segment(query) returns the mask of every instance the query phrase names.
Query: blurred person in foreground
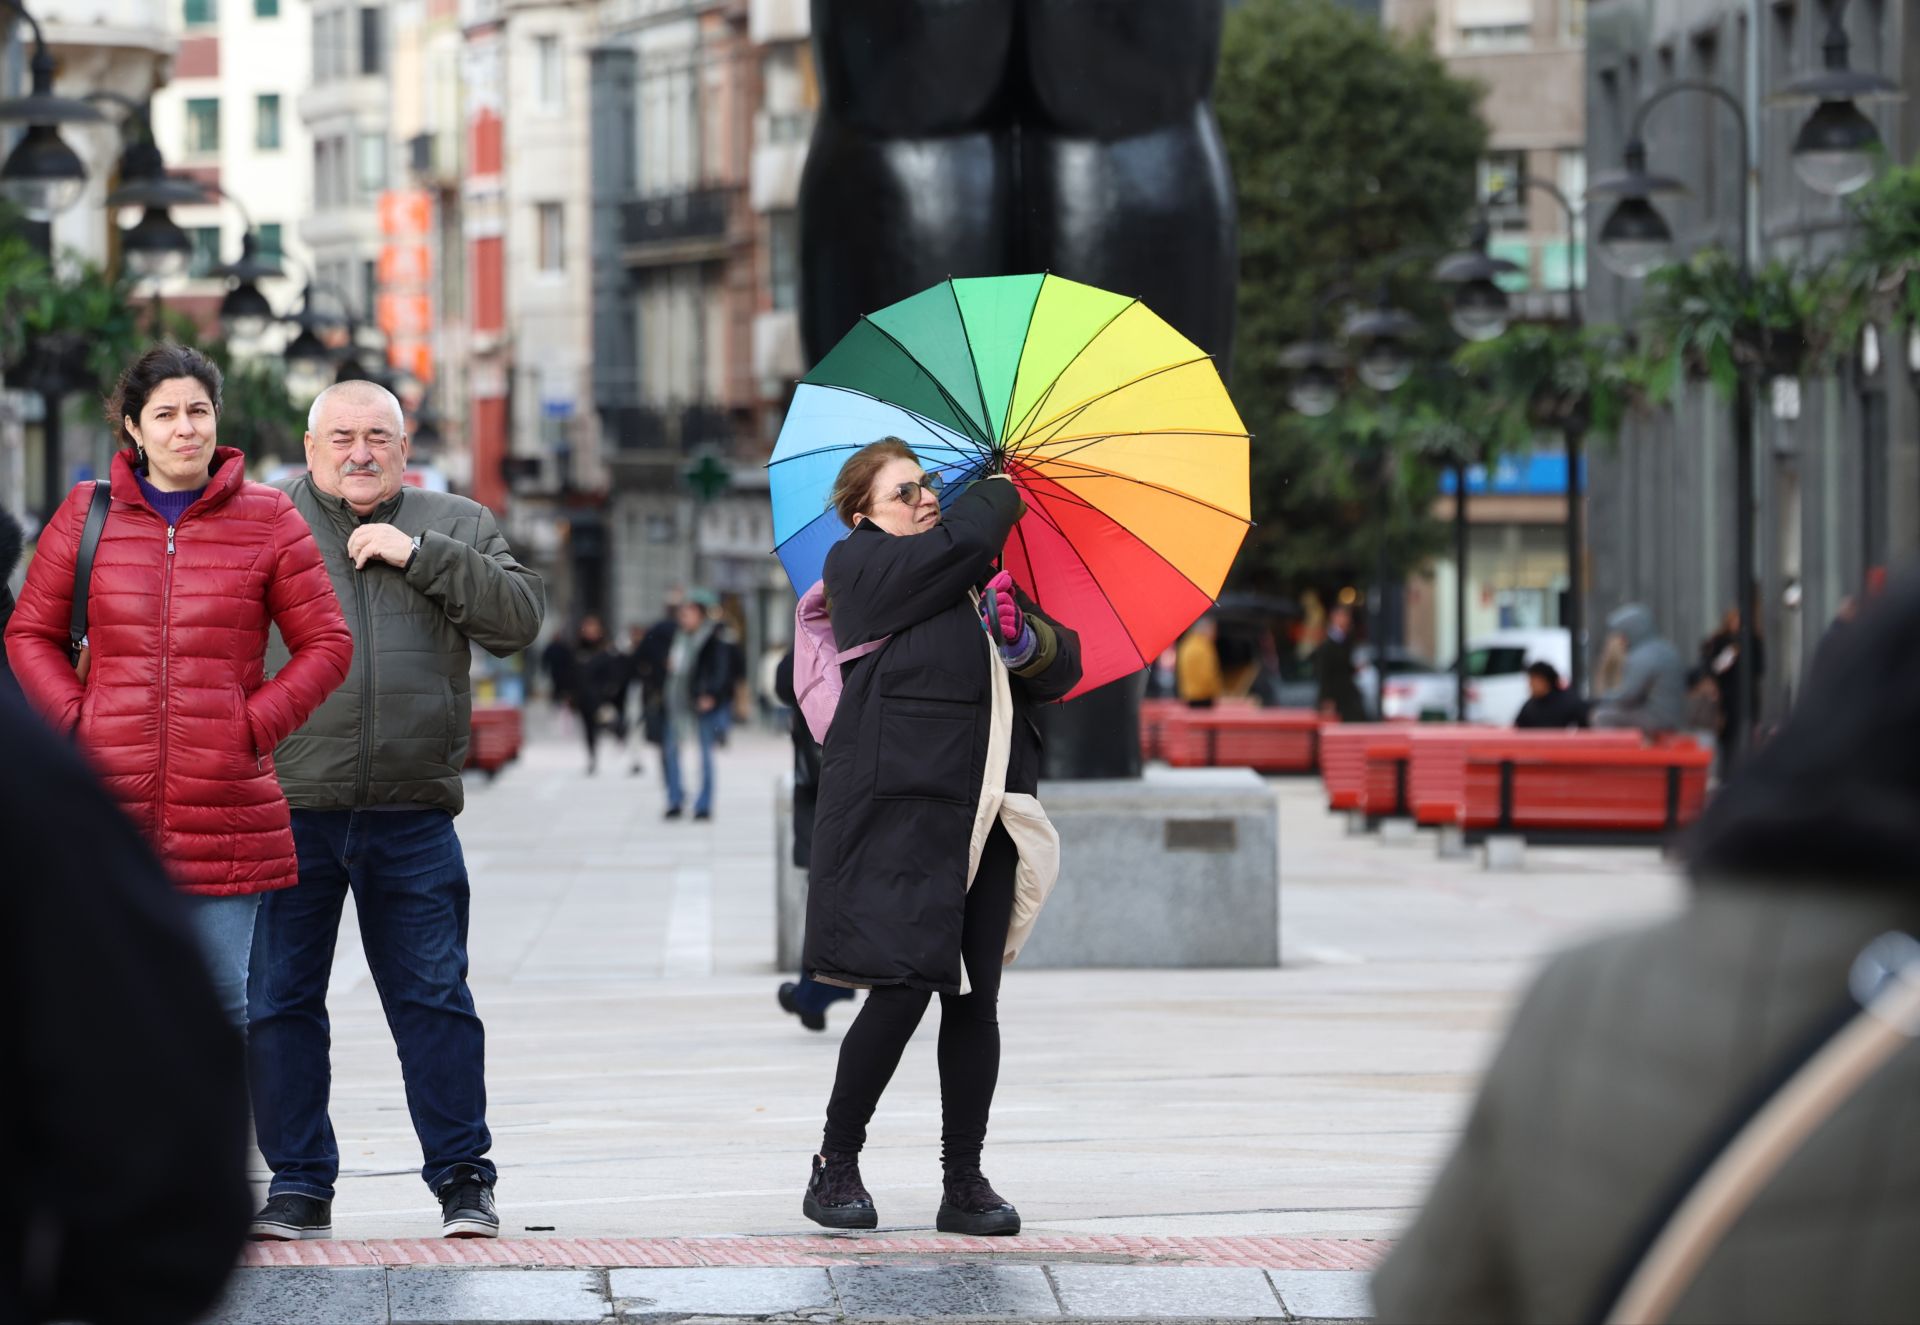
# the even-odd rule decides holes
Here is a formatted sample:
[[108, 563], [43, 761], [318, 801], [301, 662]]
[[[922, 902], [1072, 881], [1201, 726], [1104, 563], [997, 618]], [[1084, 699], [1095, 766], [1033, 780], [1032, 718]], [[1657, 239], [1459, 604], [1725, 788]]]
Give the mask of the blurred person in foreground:
[[[1848, 969], [1866, 944], [1890, 930], [1919, 934], [1920, 760], [1920, 579], [1911, 568], [1841, 641], [1782, 733], [1741, 768], [1693, 833], [1686, 851], [1693, 893], [1677, 919], [1579, 948], [1554, 960], [1525, 999], [1487, 1076], [1460, 1142], [1419, 1216], [1372, 1282], [1380, 1320], [1513, 1322], [1600, 1319], [1678, 1198], [1783, 1074], [1854, 1011]], [[1906, 1047], [1785, 1163], [1703, 1266], [1670, 1318], [1675, 1321], [1912, 1321], [1920, 1302], [1920, 1045]]]
[[9, 887], [0, 888], [0, 973], [8, 1015], [0, 1019], [0, 1057], [9, 1079], [0, 1096], [0, 1157], [10, 1188], [0, 1216], [0, 1321], [167, 1325], [199, 1319], [215, 1300], [242, 1247], [251, 1198], [246, 1177], [247, 1100], [241, 1039], [225, 1021], [183, 902], [137, 832], [66, 744], [31, 715], [17, 695], [0, 693], [0, 841], [8, 843]]
[[1651, 611], [1640, 604], [1630, 604], [1617, 609], [1607, 620], [1609, 634], [1620, 641], [1621, 669], [1618, 682], [1596, 699], [1591, 720], [1595, 728], [1635, 728], [1650, 735], [1681, 730], [1688, 726], [1687, 669], [1676, 647], [1656, 632]]
[[1586, 704], [1563, 684], [1557, 670], [1549, 662], [1537, 661], [1528, 668], [1529, 699], [1523, 704], [1516, 718], [1515, 727], [1521, 729], [1550, 729], [1583, 728], [1588, 725], [1588, 709]]
[[400, 1059], [411, 1121], [423, 1154], [422, 1178], [439, 1200], [445, 1237], [497, 1237], [484, 1073], [484, 1031], [468, 985], [469, 878], [453, 819], [464, 807], [463, 767], [470, 740], [472, 647], [504, 658], [532, 645], [543, 623], [544, 593], [540, 577], [517, 562], [491, 511], [468, 498], [403, 484], [409, 449], [398, 399], [378, 384], [351, 379], [328, 388], [312, 404], [305, 444], [309, 471], [282, 485], [316, 538], [352, 635], [354, 664], [350, 680], [278, 748], [279, 775], [290, 802], [299, 860], [299, 886], [274, 895], [261, 909], [252, 970], [250, 1061], [259, 1147], [274, 1176], [251, 1234], [262, 1241], [328, 1237], [340, 1154], [328, 1114], [331, 1074], [327, 991], [345, 899], [352, 892], [364, 954]]

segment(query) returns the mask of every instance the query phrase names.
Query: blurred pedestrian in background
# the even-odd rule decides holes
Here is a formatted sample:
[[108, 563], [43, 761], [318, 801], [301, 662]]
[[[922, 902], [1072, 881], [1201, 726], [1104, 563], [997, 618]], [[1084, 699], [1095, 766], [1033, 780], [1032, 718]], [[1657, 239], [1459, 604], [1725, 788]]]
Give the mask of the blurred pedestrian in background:
[[665, 669], [662, 759], [667, 799], [666, 818], [678, 819], [685, 810], [686, 792], [680, 753], [687, 744], [697, 745], [700, 761], [700, 785], [692, 807], [695, 820], [708, 820], [712, 815], [715, 786], [714, 748], [721, 742], [738, 678], [737, 657], [713, 613], [717, 600], [704, 590], [694, 590], [677, 609], [677, 628], [670, 645]]
[[875, 1228], [879, 1216], [858, 1170], [868, 1123], [934, 993], [942, 998], [938, 1053], [941, 1080], [943, 1197], [935, 1219], [938, 1230], [982, 1235], [1018, 1233], [1020, 1214], [988, 1183], [980, 1164], [1001, 1057], [997, 1005], [1002, 967], [1016, 955], [1058, 872], [1058, 839], [1035, 798], [1041, 752], [1032, 709], [1069, 693], [1081, 676], [1077, 635], [1043, 615], [993, 563], [1025, 508], [1018, 489], [1001, 473], [977, 480], [942, 513], [938, 481], [904, 442], [890, 437], [852, 454], [834, 487], [834, 508], [851, 531], [825, 558], [824, 589], [837, 652], [880, 644], [848, 668], [826, 742], [813, 847], [804, 966], [819, 980], [872, 990], [843, 1040], [822, 1142], [802, 1204], [807, 1217], [829, 1228]]
[[1366, 706], [1357, 684], [1352, 635], [1353, 624], [1351, 607], [1339, 603], [1328, 614], [1325, 638], [1313, 657], [1317, 686], [1317, 706], [1322, 717], [1348, 722], [1365, 721]]
[[556, 714], [575, 710], [575, 680], [577, 672], [577, 641], [568, 638], [564, 628], [559, 628], [542, 650], [540, 657], [541, 666], [547, 677], [549, 702]]
[[[1685, 850], [1694, 890], [1681, 916], [1641, 931], [1593, 943], [1555, 959], [1523, 1002], [1483, 1084], [1461, 1140], [1418, 1217], [1372, 1281], [1378, 1318], [1393, 1321], [1501, 1322], [1599, 1320], [1679, 1200], [1778, 1085], [1856, 1011], [1848, 973], [1866, 945], [1890, 931], [1920, 935], [1920, 853], [1920, 747], [1920, 579], [1910, 570], [1849, 630], [1777, 739], [1755, 753], [1709, 808]], [[1728, 1230], [1669, 1317], [1672, 1321], [1911, 1321], [1920, 1302], [1920, 1264], [1910, 1234], [1920, 1226], [1920, 1046], [1908, 1046], [1873, 1076], [1787, 1161]]]
[[1514, 727], [1522, 729], [1549, 729], [1582, 728], [1588, 726], [1588, 708], [1586, 703], [1567, 689], [1552, 664], [1538, 660], [1528, 668], [1529, 699], [1521, 706]]
[[[805, 872], [810, 866], [822, 753], [798, 705], [793, 683], [794, 651], [789, 646], [778, 661], [774, 681], [776, 696], [790, 711], [791, 740], [794, 753], [792, 808], [793, 840], [792, 865]], [[855, 991], [848, 987], [820, 983], [802, 970], [798, 982], [784, 982], [778, 988], [777, 999], [783, 1010], [793, 1015], [810, 1031], [823, 1032], [826, 1028], [825, 1010], [835, 1001], [854, 998]]]
[[[353, 646], [313, 537], [285, 493], [247, 481], [241, 452], [217, 445], [223, 383], [217, 366], [193, 349], [168, 345], [150, 349], [124, 371], [107, 410], [127, 448], [109, 463], [111, 497], [86, 576], [75, 576], [97, 485], [80, 483], [44, 529], [7, 636], [8, 653], [25, 695], [59, 732], [71, 734], [185, 892], [224, 1009], [235, 1025], [246, 1025], [249, 961], [262, 894], [295, 886], [298, 874], [288, 801], [275, 779], [273, 751], [347, 676]], [[83, 681], [71, 653], [75, 593], [87, 597]], [[266, 668], [269, 626], [277, 627], [289, 653], [269, 678]]]
[[[5, 508], [0, 508], [0, 642], [4, 641], [5, 631], [15, 609], [15, 598], [11, 586], [11, 578], [18, 564], [23, 548], [23, 531], [17, 520]], [[0, 643], [0, 693], [18, 694], [18, 689], [2, 643]]]
[[664, 748], [666, 722], [666, 688], [671, 647], [678, 628], [679, 605], [684, 601], [684, 591], [677, 587], [668, 591], [664, 599], [662, 618], [648, 627], [632, 627], [633, 644], [629, 654], [629, 667], [639, 692], [640, 730], [646, 742]]
[[1222, 675], [1217, 636], [1217, 620], [1209, 614], [1196, 622], [1179, 643], [1176, 656], [1176, 685], [1179, 698], [1191, 708], [1204, 709], [1213, 707], [1222, 692]]
[[1606, 621], [1610, 634], [1620, 639], [1623, 656], [1619, 681], [1596, 699], [1591, 721], [1596, 728], [1635, 728], [1649, 734], [1669, 733], [1684, 729], [1688, 722], [1686, 667], [1674, 645], [1655, 631], [1651, 610], [1637, 603], [1618, 608]]
[[226, 1021], [183, 899], [132, 824], [74, 754], [9, 692], [0, 697], [0, 838], [8, 847], [7, 885], [0, 893], [0, 1057], [9, 1078], [0, 1098], [0, 1163], [8, 1178], [8, 1199], [0, 1210], [0, 1321], [77, 1321], [172, 1325], [199, 1320], [216, 1300], [242, 1248], [251, 1198], [247, 1177], [247, 1101], [242, 1042]]
[[604, 732], [612, 736], [617, 745], [624, 745], [627, 735], [623, 698], [629, 675], [629, 661], [613, 648], [600, 617], [590, 614], [583, 619], [577, 633], [572, 668], [572, 702], [583, 726], [588, 756], [587, 771], [590, 776], [596, 772], [599, 739]]
[[1759, 632], [1760, 618], [1755, 617], [1751, 668], [1740, 647], [1741, 614], [1739, 608], [1730, 608], [1724, 615], [1720, 628], [1703, 642], [1698, 653], [1703, 675], [1712, 683], [1719, 700], [1719, 720], [1717, 734], [1721, 749], [1737, 754], [1740, 734], [1736, 717], [1738, 687], [1743, 673], [1751, 673], [1751, 695], [1757, 696], [1760, 683], [1765, 674], [1764, 644]]
[[371, 382], [351, 379], [324, 390], [312, 406], [305, 442], [309, 471], [284, 486], [313, 530], [353, 635], [356, 676], [279, 748], [279, 773], [292, 805], [301, 879], [262, 908], [250, 994], [253, 1028], [250, 1052], [258, 1145], [273, 1175], [251, 1236], [276, 1241], [328, 1236], [340, 1154], [328, 1114], [331, 1074], [327, 991], [345, 898], [352, 892], [365, 956], [399, 1053], [411, 1120], [423, 1152], [422, 1178], [440, 1201], [444, 1236], [497, 1237], [484, 1070], [484, 1031], [467, 984], [469, 880], [453, 817], [465, 806], [461, 773], [470, 741], [473, 646], [504, 658], [530, 646], [541, 628], [545, 596], [539, 577], [516, 561], [490, 510], [467, 498], [403, 484], [408, 448], [402, 409], [393, 394]]

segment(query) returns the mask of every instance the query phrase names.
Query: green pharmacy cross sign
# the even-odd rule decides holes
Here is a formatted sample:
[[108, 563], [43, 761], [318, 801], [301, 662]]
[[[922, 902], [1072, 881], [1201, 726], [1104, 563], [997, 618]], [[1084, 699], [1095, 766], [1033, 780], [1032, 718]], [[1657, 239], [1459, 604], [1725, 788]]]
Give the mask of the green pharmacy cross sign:
[[705, 455], [684, 471], [684, 478], [700, 502], [705, 503], [715, 500], [727, 490], [731, 483], [731, 472], [719, 459], [711, 455]]

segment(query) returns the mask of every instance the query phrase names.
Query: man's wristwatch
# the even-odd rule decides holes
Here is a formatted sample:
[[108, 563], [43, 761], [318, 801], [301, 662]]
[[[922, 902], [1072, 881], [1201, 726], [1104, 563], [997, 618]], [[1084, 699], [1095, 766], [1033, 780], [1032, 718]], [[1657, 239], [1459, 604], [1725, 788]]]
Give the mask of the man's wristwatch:
[[412, 550], [402, 568], [403, 573], [409, 570], [421, 551], [423, 535], [415, 535], [411, 541]]

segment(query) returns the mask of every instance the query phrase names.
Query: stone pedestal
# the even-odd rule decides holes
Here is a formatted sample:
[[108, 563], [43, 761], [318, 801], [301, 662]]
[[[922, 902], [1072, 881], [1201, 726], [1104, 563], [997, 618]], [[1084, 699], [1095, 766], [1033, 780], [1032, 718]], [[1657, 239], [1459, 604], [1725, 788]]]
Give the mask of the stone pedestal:
[[[1038, 794], [1062, 840], [1062, 875], [1018, 964], [1021, 968], [1272, 967], [1280, 965], [1278, 807], [1274, 792], [1247, 769], [1174, 769], [1149, 766], [1140, 779], [1043, 782]], [[791, 865], [791, 787], [785, 778], [776, 789], [777, 960], [782, 970], [797, 969], [804, 935], [806, 872]]]

